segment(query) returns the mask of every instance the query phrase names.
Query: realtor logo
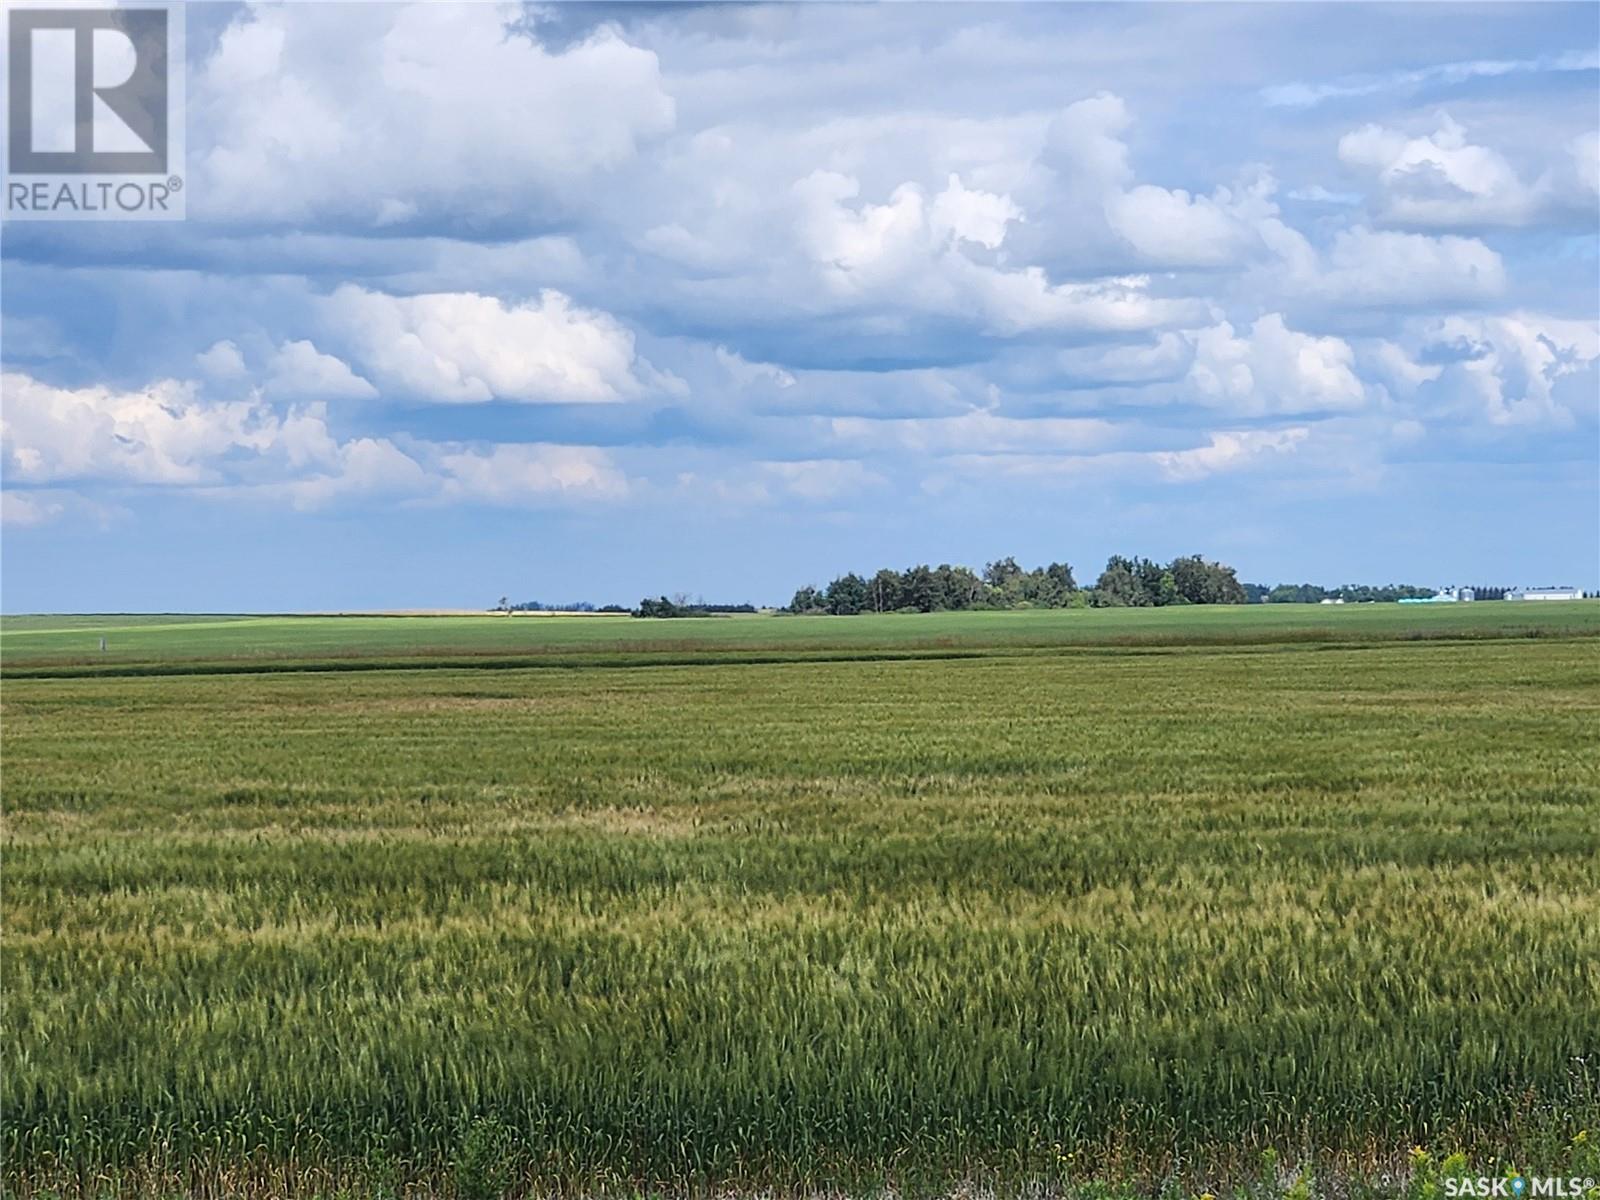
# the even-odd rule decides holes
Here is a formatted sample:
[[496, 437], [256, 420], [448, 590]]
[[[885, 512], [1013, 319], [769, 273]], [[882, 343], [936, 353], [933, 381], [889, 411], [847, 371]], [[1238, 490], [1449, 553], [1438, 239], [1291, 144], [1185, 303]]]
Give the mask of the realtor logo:
[[182, 11], [180, 7], [53, 8], [8, 6], [6, 61], [8, 81], [6, 217], [66, 219], [170, 219], [182, 217]]

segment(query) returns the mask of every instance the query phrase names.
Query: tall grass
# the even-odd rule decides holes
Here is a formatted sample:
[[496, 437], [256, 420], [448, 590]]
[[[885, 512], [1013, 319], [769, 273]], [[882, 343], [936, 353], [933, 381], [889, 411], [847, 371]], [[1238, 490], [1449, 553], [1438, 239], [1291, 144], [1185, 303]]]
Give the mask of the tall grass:
[[1448, 1142], [1510, 1151], [1596, 1122], [1600, 1043], [1600, 666], [1589, 643], [1541, 641], [1253, 652], [568, 670], [7, 681], [5, 689], [5, 1161], [14, 1185], [73, 1164], [117, 1178], [158, 1158], [182, 1168], [385, 1161], [464, 1193], [514, 1180], [573, 1186], [764, 1184], [1048, 1173], [1072, 1148], [1129, 1145], [1188, 1160], [1274, 1142], [1327, 1151]]

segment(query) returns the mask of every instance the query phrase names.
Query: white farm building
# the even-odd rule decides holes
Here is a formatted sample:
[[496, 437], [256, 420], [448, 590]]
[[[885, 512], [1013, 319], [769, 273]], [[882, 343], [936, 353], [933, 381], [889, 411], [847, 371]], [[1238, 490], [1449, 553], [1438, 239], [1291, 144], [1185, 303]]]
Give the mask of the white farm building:
[[1578, 588], [1558, 586], [1552, 587], [1519, 588], [1509, 591], [1506, 595], [1507, 600], [1578, 600], [1583, 598], [1583, 592]]

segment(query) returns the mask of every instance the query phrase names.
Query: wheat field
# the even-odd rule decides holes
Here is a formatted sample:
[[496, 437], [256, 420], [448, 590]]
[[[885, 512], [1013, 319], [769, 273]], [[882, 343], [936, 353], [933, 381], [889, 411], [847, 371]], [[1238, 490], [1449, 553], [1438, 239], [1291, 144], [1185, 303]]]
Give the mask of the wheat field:
[[961, 658], [568, 666], [7, 678], [4, 684], [4, 1182], [16, 1196], [617, 1193], [743, 1190], [942, 1193], [963, 1180], [1001, 1188], [1112, 1186], [1142, 1191], [1231, 1186], [1268, 1156], [1369, 1167], [1458, 1149], [1476, 1163], [1581, 1166], [1600, 1104], [1600, 641], [1569, 627], [1540, 637], [1070, 649]]

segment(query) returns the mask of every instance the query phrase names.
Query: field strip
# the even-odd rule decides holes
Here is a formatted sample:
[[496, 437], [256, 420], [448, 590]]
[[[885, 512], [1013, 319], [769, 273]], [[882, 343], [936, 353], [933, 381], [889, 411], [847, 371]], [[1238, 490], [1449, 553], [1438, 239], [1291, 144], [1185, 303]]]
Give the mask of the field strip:
[[6, 627], [4, 620], [0, 620], [0, 642], [6, 639], [45, 636], [59, 636], [65, 633], [82, 633], [88, 636], [116, 633], [161, 634], [177, 630], [214, 629], [220, 625], [234, 627], [277, 624], [285, 618], [267, 616], [219, 616], [200, 620], [176, 621], [128, 625], [86, 626], [81, 629], [52, 626], [19, 629]]
[[202, 659], [100, 663], [81, 659], [0, 666], [0, 677], [6, 680], [245, 675], [251, 674], [453, 670], [595, 669], [865, 662], [899, 662], [1021, 658], [1155, 655], [1230, 652], [1262, 654], [1295, 651], [1376, 649], [1405, 644], [1476, 644], [1578, 642], [1600, 640], [1600, 630], [1529, 630], [1522, 632], [1433, 631], [1388, 635], [1370, 633], [1357, 641], [1326, 636], [1246, 637], [1166, 639], [1159, 637], [1039, 645], [931, 646], [892, 648], [766, 648], [720, 646], [690, 651], [641, 649], [584, 651], [568, 646], [530, 647], [518, 653], [422, 650], [367, 657], [355, 652], [343, 657]]

